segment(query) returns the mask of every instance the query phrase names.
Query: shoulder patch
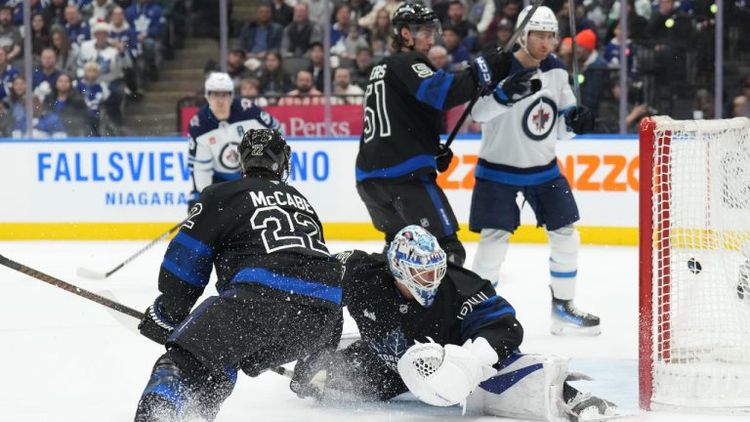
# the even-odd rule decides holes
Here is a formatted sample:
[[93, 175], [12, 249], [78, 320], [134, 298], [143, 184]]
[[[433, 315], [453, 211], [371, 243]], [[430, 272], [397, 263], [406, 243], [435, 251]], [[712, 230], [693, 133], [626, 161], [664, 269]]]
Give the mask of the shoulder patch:
[[191, 127], [199, 127], [200, 120], [197, 112], [191, 119], [189, 125]]
[[270, 127], [272, 124], [272, 117], [265, 111], [261, 111], [259, 115], [259, 119], [267, 126]]
[[414, 71], [417, 75], [418, 77], [422, 78], [426, 78], [433, 75], [435, 73], [434, 72], [427, 64], [419, 62], [421, 63], [416, 63], [411, 66]]
[[243, 110], [247, 110], [253, 107], [253, 103], [250, 99], [246, 98], [242, 98], [240, 102], [240, 104]]

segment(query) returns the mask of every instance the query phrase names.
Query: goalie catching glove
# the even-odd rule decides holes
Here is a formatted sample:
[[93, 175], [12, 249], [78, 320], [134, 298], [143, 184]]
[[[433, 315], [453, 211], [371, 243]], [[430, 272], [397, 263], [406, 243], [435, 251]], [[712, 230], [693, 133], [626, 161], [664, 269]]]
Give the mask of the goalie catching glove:
[[398, 371], [403, 381], [412, 393], [420, 400], [428, 404], [441, 407], [450, 406], [463, 402], [472, 391], [482, 382], [496, 373], [492, 366], [498, 361], [498, 355], [485, 338], [479, 337], [473, 341], [468, 339], [463, 346], [451, 345], [442, 346], [434, 342], [426, 343], [417, 343], [408, 349], [398, 362]]

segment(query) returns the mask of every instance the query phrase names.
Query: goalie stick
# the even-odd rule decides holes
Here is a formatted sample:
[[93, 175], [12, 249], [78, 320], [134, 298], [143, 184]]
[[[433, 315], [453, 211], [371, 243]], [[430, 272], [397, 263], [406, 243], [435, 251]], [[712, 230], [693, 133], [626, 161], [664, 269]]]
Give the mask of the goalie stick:
[[184, 223], [186, 221], [182, 221], [165, 232], [158, 237], [116, 266], [112, 269], [106, 272], [102, 272], [83, 267], [78, 267], [76, 274], [79, 276], [91, 279], [104, 280], [119, 270], [156, 244], [165, 239], [180, 228]]
[[[445, 149], [449, 148], [456, 137], [458, 132], [470, 113], [476, 103], [481, 96], [484, 89], [483, 87], [478, 87], [474, 95], [464, 110], [448, 137], [444, 146]], [[516, 41], [525, 28], [535, 12], [541, 4], [542, 0], [534, 0], [532, 3], [532, 8], [524, 18], [513, 33], [511, 37], [505, 45], [498, 49], [501, 54], [513, 48]], [[541, 86], [536, 86], [537, 91]]]

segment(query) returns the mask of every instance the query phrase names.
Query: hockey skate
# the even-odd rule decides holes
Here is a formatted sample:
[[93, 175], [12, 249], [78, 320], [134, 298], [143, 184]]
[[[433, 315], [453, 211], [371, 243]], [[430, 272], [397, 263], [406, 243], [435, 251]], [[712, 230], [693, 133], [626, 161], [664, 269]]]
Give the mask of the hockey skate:
[[600, 320], [597, 316], [583, 312], [577, 309], [572, 300], [562, 300], [553, 298], [551, 309], [551, 333], [555, 335], [572, 335], [593, 336], [601, 334], [600, 325]]
[[599, 421], [616, 418], [621, 416], [617, 411], [616, 404], [587, 393], [583, 393], [570, 385], [566, 382], [563, 387], [563, 398], [565, 402], [562, 407], [571, 422]]

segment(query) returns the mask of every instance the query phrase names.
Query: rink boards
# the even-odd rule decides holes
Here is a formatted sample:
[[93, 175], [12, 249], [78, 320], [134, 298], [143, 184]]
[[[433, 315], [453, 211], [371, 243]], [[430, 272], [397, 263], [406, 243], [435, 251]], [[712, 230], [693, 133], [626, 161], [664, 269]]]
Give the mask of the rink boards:
[[[73, 138], [62, 140], [0, 140], [3, 152], [0, 156], [3, 204], [0, 208], [0, 240], [66, 239], [74, 240], [147, 239], [155, 237], [185, 217], [187, 195], [191, 187], [186, 138]], [[581, 215], [580, 226], [583, 243], [637, 245], [638, 147], [635, 136], [592, 135], [558, 143], [557, 152], [561, 169], [573, 188]], [[289, 138], [293, 151], [290, 181], [309, 198], [324, 223], [326, 239], [353, 240], [379, 239], [383, 236], [372, 228], [369, 217], [356, 192], [354, 174], [354, 164], [358, 146], [358, 138]], [[465, 240], [479, 239], [467, 227], [479, 140], [478, 136], [465, 136], [452, 145], [455, 157], [450, 169], [439, 176], [439, 183], [445, 191], [462, 227], [460, 237]], [[522, 226], [513, 237], [514, 241], [539, 242], [546, 240], [543, 231], [535, 229], [534, 215], [526, 203], [522, 212]]]

